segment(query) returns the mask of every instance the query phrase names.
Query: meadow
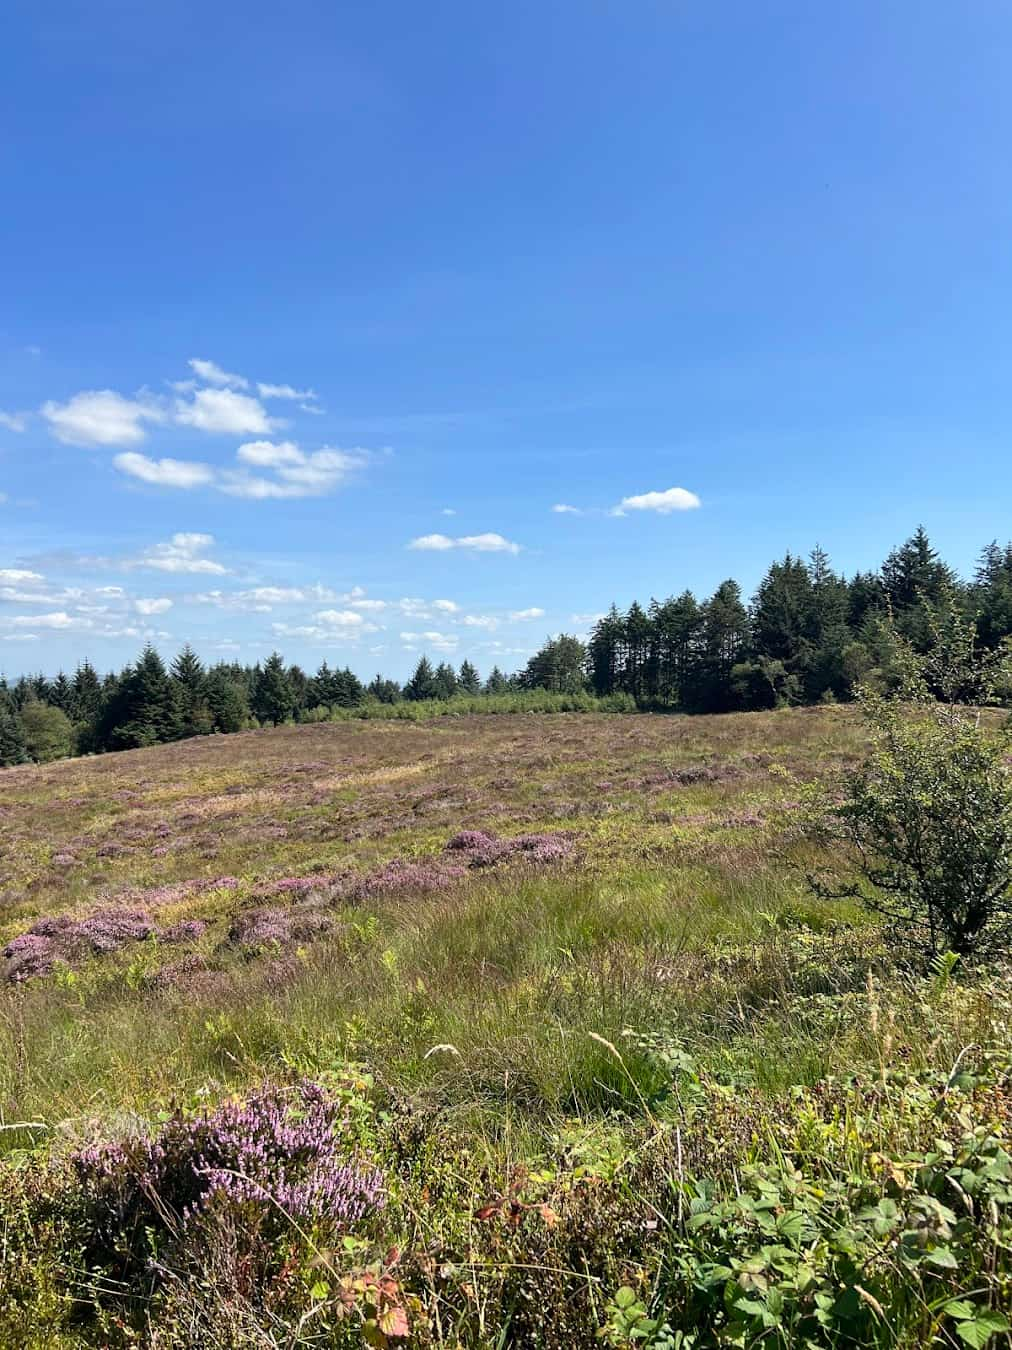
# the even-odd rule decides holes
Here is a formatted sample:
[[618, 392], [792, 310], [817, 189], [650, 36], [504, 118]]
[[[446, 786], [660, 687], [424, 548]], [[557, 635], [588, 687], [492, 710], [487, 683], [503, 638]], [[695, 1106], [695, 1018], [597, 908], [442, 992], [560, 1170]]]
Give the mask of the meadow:
[[796, 825], [806, 782], [832, 778], [862, 753], [863, 729], [848, 707], [828, 707], [702, 717], [585, 712], [326, 723], [196, 739], [125, 753], [5, 770], [0, 781], [0, 1344], [35, 1346], [833, 1346], [1010, 1345], [1012, 1166], [1009, 1156], [1012, 981], [1008, 968], [941, 961], [921, 967], [855, 904], [817, 899], [807, 879], [820, 856]]

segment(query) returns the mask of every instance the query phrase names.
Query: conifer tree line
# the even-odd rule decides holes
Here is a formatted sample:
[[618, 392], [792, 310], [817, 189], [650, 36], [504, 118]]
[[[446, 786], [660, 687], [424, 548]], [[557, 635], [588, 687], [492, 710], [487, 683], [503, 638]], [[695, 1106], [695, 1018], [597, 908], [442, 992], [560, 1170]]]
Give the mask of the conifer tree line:
[[886, 615], [919, 652], [930, 649], [948, 615], [973, 618], [980, 644], [992, 649], [1012, 634], [1012, 544], [986, 546], [971, 581], [960, 581], [920, 529], [878, 569], [847, 578], [835, 572], [826, 553], [817, 547], [806, 560], [789, 554], [770, 566], [748, 606], [736, 581], [724, 580], [710, 598], [700, 601], [689, 591], [620, 612], [614, 607], [595, 625], [587, 643], [566, 633], [549, 639], [520, 672], [508, 676], [496, 667], [483, 682], [472, 662], [434, 664], [424, 655], [405, 685], [378, 674], [367, 686], [349, 669], [331, 669], [325, 661], [312, 677], [274, 652], [261, 666], [221, 662], [206, 668], [188, 645], [168, 667], [150, 645], [133, 665], [102, 678], [86, 660], [73, 673], [0, 680], [0, 765], [144, 746], [209, 733], [226, 733], [293, 720], [314, 721], [363, 705], [504, 695], [530, 690], [623, 697], [640, 707], [708, 713], [846, 700], [857, 682], [884, 674], [890, 657], [881, 619]]

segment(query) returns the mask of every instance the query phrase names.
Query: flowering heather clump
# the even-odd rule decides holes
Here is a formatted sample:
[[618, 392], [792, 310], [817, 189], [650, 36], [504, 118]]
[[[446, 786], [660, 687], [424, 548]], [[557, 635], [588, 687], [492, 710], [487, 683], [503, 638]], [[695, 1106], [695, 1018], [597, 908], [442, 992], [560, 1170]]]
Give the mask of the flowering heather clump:
[[4, 973], [5, 979], [11, 982], [18, 983], [33, 977], [49, 973], [52, 969], [54, 958], [54, 944], [52, 938], [34, 933], [26, 933], [14, 939], [2, 952], [7, 964]]
[[292, 928], [291, 915], [286, 911], [276, 907], [249, 910], [234, 917], [227, 939], [235, 945], [251, 948], [261, 947], [273, 944], [283, 945], [292, 940]]
[[434, 859], [430, 860], [406, 860], [394, 859], [378, 869], [352, 882], [347, 892], [347, 899], [354, 901], [360, 901], [375, 896], [404, 893], [431, 893], [464, 876], [465, 868]]
[[83, 1205], [87, 1265], [113, 1266], [124, 1276], [147, 1264], [153, 1239], [159, 1259], [167, 1247], [180, 1246], [222, 1217], [245, 1215], [235, 1228], [260, 1245], [285, 1233], [293, 1222], [301, 1228], [325, 1225], [333, 1232], [348, 1230], [383, 1207], [385, 1181], [379, 1171], [348, 1159], [342, 1139], [340, 1107], [314, 1082], [304, 1080], [292, 1091], [269, 1085], [242, 1102], [227, 1103], [199, 1117], [173, 1116], [154, 1137], [89, 1148], [71, 1158]]
[[503, 838], [486, 831], [467, 830], [456, 834], [447, 844], [447, 850], [465, 855], [471, 868], [491, 867], [509, 859], [520, 858], [539, 864], [563, 861], [573, 854], [573, 841], [564, 834], [544, 834], [532, 833]]
[[155, 930], [150, 916], [145, 910], [135, 909], [108, 908], [96, 912], [73, 925], [72, 931], [74, 938], [89, 944], [93, 951], [101, 953], [115, 951], [126, 942], [143, 940], [151, 936]]
[[197, 940], [207, 931], [207, 923], [198, 919], [191, 920], [184, 920], [163, 930], [159, 936], [163, 943], [174, 944]]

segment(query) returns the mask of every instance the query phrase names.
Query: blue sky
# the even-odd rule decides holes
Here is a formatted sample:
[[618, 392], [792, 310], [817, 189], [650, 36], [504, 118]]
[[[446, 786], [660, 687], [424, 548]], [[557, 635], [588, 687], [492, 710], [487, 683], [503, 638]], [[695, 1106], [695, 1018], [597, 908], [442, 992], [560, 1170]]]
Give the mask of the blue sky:
[[190, 638], [206, 658], [258, 659], [275, 646], [312, 668], [322, 659], [403, 675], [420, 653], [516, 668], [548, 632], [581, 630], [611, 602], [713, 587], [732, 574], [750, 591], [773, 556], [822, 544], [845, 571], [876, 564], [922, 520], [947, 558], [966, 571], [984, 542], [1010, 535], [1012, 379], [1012, 84], [1012, 11], [1002, 3], [639, 0], [355, 5], [313, 2], [7, 0], [0, 52], [0, 669], [55, 669], [87, 654], [101, 669], [122, 665], [150, 635], [167, 654]]

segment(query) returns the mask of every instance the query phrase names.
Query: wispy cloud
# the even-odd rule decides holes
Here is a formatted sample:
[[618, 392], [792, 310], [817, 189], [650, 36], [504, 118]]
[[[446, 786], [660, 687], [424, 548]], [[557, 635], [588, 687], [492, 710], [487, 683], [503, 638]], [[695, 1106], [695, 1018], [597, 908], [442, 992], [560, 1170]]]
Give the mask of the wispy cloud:
[[139, 452], [124, 452], [117, 455], [113, 462], [117, 469], [148, 484], [185, 490], [215, 482], [215, 470], [207, 464], [194, 461], [182, 461], [172, 458], [152, 459]]
[[249, 381], [243, 376], [225, 371], [214, 361], [198, 358], [190, 358], [188, 363], [199, 380], [212, 385], [245, 389], [249, 387]]
[[30, 414], [26, 412], [11, 413], [0, 411], [0, 426], [16, 433], [23, 433], [27, 428]]
[[545, 616], [545, 609], [538, 607], [531, 607], [527, 609], [509, 612], [509, 617], [511, 621], [523, 621], [539, 619]]
[[552, 513], [563, 514], [580, 515], [584, 513], [581, 509], [571, 505], [563, 503], [556, 503], [551, 508]]

